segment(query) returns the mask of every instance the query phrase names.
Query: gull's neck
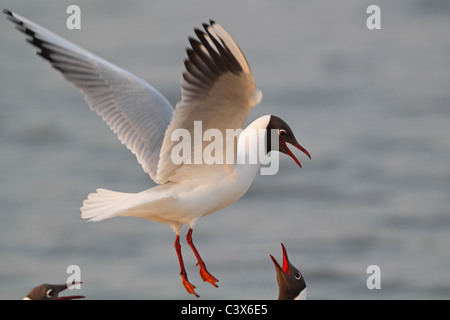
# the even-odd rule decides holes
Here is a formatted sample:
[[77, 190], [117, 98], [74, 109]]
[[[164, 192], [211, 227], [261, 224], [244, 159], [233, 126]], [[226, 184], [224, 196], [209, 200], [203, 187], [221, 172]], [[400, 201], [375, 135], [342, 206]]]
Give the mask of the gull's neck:
[[243, 130], [239, 136], [237, 145], [237, 162], [234, 167], [242, 174], [249, 177], [252, 182], [253, 180], [267, 156], [267, 143], [266, 145], [267, 126], [270, 120], [270, 116], [266, 115], [257, 119], [250, 124]]

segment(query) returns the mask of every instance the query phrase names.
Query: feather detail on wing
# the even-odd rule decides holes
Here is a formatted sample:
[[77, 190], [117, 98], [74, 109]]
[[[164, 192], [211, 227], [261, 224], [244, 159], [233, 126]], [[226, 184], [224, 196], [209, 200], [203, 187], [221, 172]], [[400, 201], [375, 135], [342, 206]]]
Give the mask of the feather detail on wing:
[[173, 113], [173, 108], [167, 100], [156, 90], [143, 80], [121, 68], [87, 51], [29, 20], [8, 10], [3, 10], [10, 20], [16, 24], [16, 28], [28, 36], [27, 41], [38, 48], [37, 54], [49, 62], [56, 69], [72, 84], [82, 91], [91, 109], [101, 116], [109, 126], [118, 136], [120, 140], [136, 156], [138, 161], [156, 183], [157, 166], [164, 135], [169, 124]]
[[[195, 28], [197, 39], [189, 38], [191, 47], [186, 50], [188, 57], [185, 61], [186, 70], [183, 74], [182, 85], [182, 99], [177, 105], [171, 122], [166, 133], [161, 150], [160, 161], [158, 165], [157, 180], [163, 182], [170, 180], [175, 175], [178, 168], [185, 164], [175, 164], [171, 158], [172, 149], [178, 142], [171, 137], [174, 131], [181, 128], [189, 131], [192, 138], [194, 134], [194, 121], [201, 121], [203, 132], [209, 129], [219, 129], [225, 138], [226, 129], [241, 129], [251, 109], [261, 101], [262, 95], [260, 91], [255, 89], [254, 79], [246, 59], [237, 45], [226, 31], [217, 23], [211, 20], [209, 25], [203, 23], [204, 31]], [[192, 148], [192, 158], [195, 156]]]

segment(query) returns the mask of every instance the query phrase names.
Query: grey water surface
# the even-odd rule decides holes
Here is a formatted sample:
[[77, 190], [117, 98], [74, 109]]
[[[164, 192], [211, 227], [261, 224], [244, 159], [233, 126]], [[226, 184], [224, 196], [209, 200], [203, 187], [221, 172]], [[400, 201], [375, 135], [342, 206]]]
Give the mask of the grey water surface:
[[[247, 123], [264, 114], [275, 114], [288, 121], [299, 142], [312, 154], [312, 160], [295, 151], [304, 168], [300, 169], [289, 157], [282, 155], [278, 175], [257, 177], [247, 194], [235, 204], [197, 222], [193, 238], [210, 271], [219, 281], [219, 289], [201, 281], [194, 256], [183, 238], [182, 248], [189, 277], [201, 299], [275, 299], [278, 295], [274, 267], [269, 254], [281, 261], [281, 241], [286, 246], [291, 262], [301, 270], [307, 282], [309, 299], [450, 299], [450, 3], [443, 0], [353, 1], [94, 1], [5, 1], [1, 4], [147, 80], [174, 104], [180, 99], [180, 82], [188, 36], [194, 36], [193, 28], [213, 18], [233, 36], [248, 60], [264, 99], [250, 114]], [[69, 277], [67, 266], [79, 265], [83, 284], [79, 293], [90, 299], [196, 299], [182, 287], [174, 246], [174, 234], [168, 226], [141, 219], [121, 217], [94, 223], [81, 219], [79, 209], [87, 195], [99, 187], [126, 192], [138, 192], [155, 185], [134, 158], [96, 114], [90, 111], [81, 94], [39, 57], [4, 15], [0, 20], [0, 299], [21, 299], [33, 287], [43, 282], [62, 283]], [[68, 30], [66, 8], [73, 3], [81, 7], [81, 30]], [[381, 30], [368, 30], [366, 8], [373, 3], [381, 7]], [[373, 264], [381, 268], [381, 289], [368, 290], [366, 269]]]

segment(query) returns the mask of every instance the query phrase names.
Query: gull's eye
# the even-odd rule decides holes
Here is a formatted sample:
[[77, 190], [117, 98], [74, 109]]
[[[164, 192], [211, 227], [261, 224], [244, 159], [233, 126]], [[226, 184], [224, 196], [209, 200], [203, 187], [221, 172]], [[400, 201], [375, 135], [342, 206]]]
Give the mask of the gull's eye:
[[47, 298], [51, 298], [53, 295], [53, 289], [49, 289], [48, 291], [47, 289], [46, 296]]
[[296, 277], [294, 278], [298, 280], [302, 277], [301, 276], [299, 272], [295, 272], [294, 277]]
[[282, 129], [279, 129], [278, 134], [281, 136], [285, 136], [286, 134], [286, 130]]

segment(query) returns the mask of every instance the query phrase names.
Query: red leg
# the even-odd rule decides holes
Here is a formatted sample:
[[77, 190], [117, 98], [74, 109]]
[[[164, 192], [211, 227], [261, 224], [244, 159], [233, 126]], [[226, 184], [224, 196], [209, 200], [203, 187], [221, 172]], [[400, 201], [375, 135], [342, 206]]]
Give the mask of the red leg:
[[181, 278], [182, 276], [182, 281], [184, 286], [188, 292], [188, 293], [193, 294], [197, 297], [200, 297], [194, 292], [195, 286], [190, 283], [189, 283], [184, 265], [184, 264], [181, 252], [181, 247], [179, 238], [179, 234], [177, 234], [176, 237], [174, 246], [177, 253], [181, 271], [180, 272]]
[[187, 234], [186, 239], [188, 243], [193, 251], [196, 257], [198, 262], [197, 265], [199, 265], [200, 269], [200, 274], [203, 280], [203, 281], [211, 283], [213, 286], [218, 287], [215, 283], [219, 281], [209, 273], [206, 268], [205, 264], [199, 254], [193, 242], [192, 238], [192, 234], [193, 230], [190, 228]]

